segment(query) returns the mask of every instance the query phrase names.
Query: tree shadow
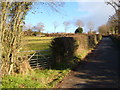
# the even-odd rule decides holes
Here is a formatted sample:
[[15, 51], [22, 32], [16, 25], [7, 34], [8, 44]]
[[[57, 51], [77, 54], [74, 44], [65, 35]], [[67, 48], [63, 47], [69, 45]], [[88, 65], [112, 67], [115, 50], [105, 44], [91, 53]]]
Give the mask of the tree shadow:
[[77, 80], [84, 80], [84, 83], [77, 83], [73, 86], [79, 88], [119, 88], [119, 62], [118, 64], [119, 58], [119, 52], [118, 52], [116, 47], [112, 41], [107, 37], [105, 37], [98, 47], [94, 50], [87, 56], [86, 56], [85, 60], [87, 60], [84, 64], [80, 66], [76, 69], [74, 71], [78, 73], [74, 74], [74, 77], [81, 78], [79, 79]]

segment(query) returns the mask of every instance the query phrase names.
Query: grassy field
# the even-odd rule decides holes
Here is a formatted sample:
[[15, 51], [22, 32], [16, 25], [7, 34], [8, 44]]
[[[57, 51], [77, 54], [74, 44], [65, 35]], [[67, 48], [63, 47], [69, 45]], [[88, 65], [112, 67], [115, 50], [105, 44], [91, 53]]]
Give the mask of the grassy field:
[[[21, 51], [25, 51], [36, 50], [50, 50], [46, 52], [42, 51], [41, 53], [46, 54], [51, 54], [50, 49], [49, 47], [51, 42], [54, 37], [46, 37], [32, 36], [28, 36], [24, 38], [24, 46]], [[30, 52], [28, 52], [22, 53], [24, 52], [20, 53], [20, 57], [22, 55], [29, 55], [34, 53], [34, 51]]]
[[[7, 76], [3, 77], [2, 82], [2, 88], [52, 88], [56, 86], [58, 82], [60, 82], [63, 78], [64, 77], [71, 71], [69, 68], [65, 68], [64, 67], [60, 65], [60, 67], [64, 68], [61, 70], [62, 69], [54, 69], [38, 70], [34, 70], [30, 72], [26, 75], [20, 75], [20, 74], [12, 76]], [[23, 47], [23, 51], [28, 50], [47, 50], [51, 49], [49, 47], [51, 40], [55, 37], [25, 37], [25, 41], [28, 43], [26, 43], [24, 49]], [[85, 52], [81, 54], [80, 58], [81, 58], [87, 54], [87, 51], [83, 51]]]
[[24, 40], [25, 44], [25, 48], [24, 46], [23, 50], [45, 50], [49, 49], [49, 47], [51, 40], [55, 37], [43, 37], [35, 36], [37, 37], [33, 36], [28, 36], [30, 37], [25, 37], [25, 42]]
[[[45, 70], [35, 70], [30, 72], [26, 75], [20, 75], [20, 74], [13, 76], [7, 76], [3, 77], [2, 82], [2, 88], [53, 88], [58, 82], [62, 80], [62, 79], [66, 74], [70, 72], [70, 69], [58, 70], [47, 69]], [[49, 46], [51, 41], [54, 37], [25, 37], [25, 48], [24, 46], [23, 51], [32, 50], [49, 50]], [[48, 51], [47, 53], [49, 53]]]

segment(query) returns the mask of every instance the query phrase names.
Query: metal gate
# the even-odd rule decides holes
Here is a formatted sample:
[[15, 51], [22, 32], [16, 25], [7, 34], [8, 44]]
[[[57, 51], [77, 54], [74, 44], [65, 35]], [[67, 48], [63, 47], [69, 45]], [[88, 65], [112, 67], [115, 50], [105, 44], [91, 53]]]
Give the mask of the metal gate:
[[[51, 68], [50, 66], [51, 66], [50, 63], [49, 59], [50, 59], [50, 55], [44, 53], [44, 54], [40, 52], [49, 52], [50, 50], [30, 50], [30, 51], [21, 51], [22, 53], [26, 53], [29, 52], [32, 53], [31, 55], [26, 55], [26, 57], [28, 57], [28, 61], [29, 61], [29, 63], [32, 69], [35, 69], [38, 68], [39, 69]], [[32, 53], [33, 52], [33, 53]]]

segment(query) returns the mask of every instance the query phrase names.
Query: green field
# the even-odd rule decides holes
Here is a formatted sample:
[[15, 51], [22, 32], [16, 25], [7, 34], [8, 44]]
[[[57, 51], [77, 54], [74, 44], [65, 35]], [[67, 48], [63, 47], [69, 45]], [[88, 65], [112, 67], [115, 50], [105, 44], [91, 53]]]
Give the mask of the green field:
[[24, 43], [25, 41], [25, 48], [24, 46], [23, 51], [26, 50], [48, 50], [49, 48], [49, 44], [50, 46], [51, 40], [55, 37], [46, 37], [32, 36], [28, 36], [30, 37], [25, 37], [24, 41], [25, 39]]
[[[65, 75], [66, 77], [66, 74], [70, 72], [70, 69], [58, 70], [47, 69], [45, 70], [37, 70], [31, 71], [26, 75], [20, 75], [20, 74], [13, 76], [5, 76], [2, 80], [2, 87], [5, 88], [53, 88], [58, 82], [62, 80]], [[32, 37], [27, 37], [23, 38], [25, 39], [25, 46], [22, 50], [22, 51], [37, 50], [47, 50], [51, 49], [49, 47], [51, 40], [55, 37], [36, 37], [30, 36]], [[51, 52], [47, 52], [47, 54], [49, 53]]]
[[[57, 66], [56, 69], [50, 69], [40, 70], [36, 70], [30, 71], [27, 75], [23, 75], [19, 74], [12, 76], [7, 76], [3, 77], [2, 82], [2, 87], [5, 88], [52, 88], [56, 86], [63, 78], [64, 77], [71, 71], [70, 68], [66, 68], [66, 65], [61, 65], [63, 64], [59, 65], [58, 66], [58, 67]], [[25, 48], [24, 46], [23, 51], [30, 50], [48, 50], [50, 49], [49, 46], [51, 42], [51, 40], [55, 37], [34, 37], [30, 36], [32, 37], [25, 37], [24, 39], [26, 43], [25, 44]], [[86, 50], [83, 54], [83, 51], [80, 57], [81, 58], [87, 54], [87, 52]], [[47, 54], [50, 53], [48, 54], [52, 53], [48, 51]], [[61, 71], [61, 69], [59, 67], [61, 67], [62, 69]], [[59, 68], [58, 70], [57, 67], [58, 69]]]
[[[42, 51], [41, 52], [41, 53], [46, 54], [51, 54], [50, 47], [49, 47], [51, 42], [54, 37], [46, 37], [32, 36], [27, 36], [26, 38], [25, 36], [23, 43], [24, 41], [24, 45], [21, 51], [25, 51], [36, 50], [44, 50]], [[36, 51], [31, 51], [33, 52], [28, 52], [22, 53], [24, 52], [20, 53], [20, 55], [24, 54], [22, 55], [27, 55], [32, 54]], [[45, 50], [49, 50], [47, 51], [43, 51]]]

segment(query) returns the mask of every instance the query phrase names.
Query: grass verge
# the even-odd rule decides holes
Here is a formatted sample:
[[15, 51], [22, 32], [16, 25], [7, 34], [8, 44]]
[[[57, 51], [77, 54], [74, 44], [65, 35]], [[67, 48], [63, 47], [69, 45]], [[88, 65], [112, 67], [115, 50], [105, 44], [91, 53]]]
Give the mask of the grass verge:
[[48, 69], [50, 70], [35, 70], [26, 75], [22, 75], [8, 76], [4, 76], [4, 78], [2, 80], [2, 88], [53, 88], [57, 83], [63, 79], [63, 77], [67, 75], [70, 71], [69, 69], [63, 70], [54, 70]]

